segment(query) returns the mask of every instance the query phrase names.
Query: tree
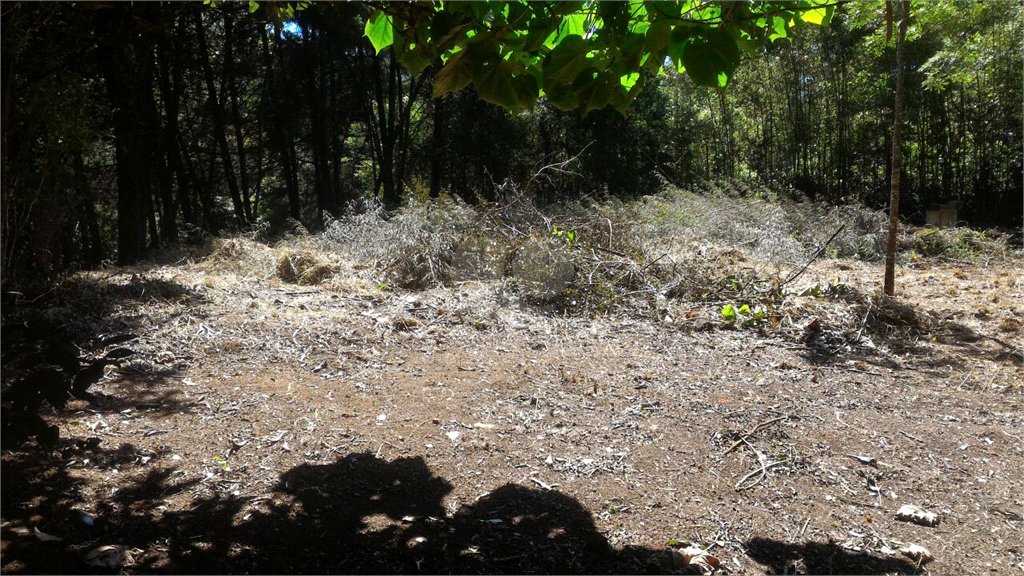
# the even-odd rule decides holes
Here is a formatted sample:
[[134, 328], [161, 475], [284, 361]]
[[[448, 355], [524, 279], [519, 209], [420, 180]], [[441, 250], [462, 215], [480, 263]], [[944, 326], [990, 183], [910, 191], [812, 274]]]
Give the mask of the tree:
[[897, 1], [900, 21], [896, 42], [895, 104], [892, 131], [892, 155], [890, 201], [890, 216], [886, 254], [883, 293], [888, 296], [894, 295], [896, 237], [899, 225], [900, 182], [903, 160], [901, 148], [901, 135], [904, 75], [903, 66], [903, 56], [907, 30], [910, 17], [910, 7], [909, 0]]

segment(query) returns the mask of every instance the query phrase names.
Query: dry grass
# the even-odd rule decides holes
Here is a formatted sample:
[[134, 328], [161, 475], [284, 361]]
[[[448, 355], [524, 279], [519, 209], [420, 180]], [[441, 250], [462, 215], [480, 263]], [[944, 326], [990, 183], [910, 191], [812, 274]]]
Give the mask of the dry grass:
[[[270, 248], [251, 239], [214, 240], [212, 252], [201, 267], [211, 277], [228, 273], [246, 282], [278, 281], [344, 292], [372, 294], [391, 289], [418, 291], [471, 284], [491, 287], [497, 294], [562, 315], [619, 314], [675, 323], [684, 331], [721, 325], [793, 330], [814, 318], [821, 318], [838, 339], [854, 345], [871, 338], [920, 337], [934, 323], [867, 290], [834, 281], [797, 281], [801, 268], [812, 259], [879, 262], [886, 232], [884, 213], [855, 206], [833, 206], [788, 200], [766, 190], [711, 187], [699, 192], [670, 190], [635, 201], [576, 202], [542, 210], [513, 188], [500, 202], [471, 207], [454, 198], [416, 199], [393, 215], [378, 209], [331, 220], [322, 234], [295, 233]], [[996, 258], [1019, 258], [998, 234], [956, 230], [910, 230], [900, 239], [901, 262], [930, 257], [950, 259], [952, 255], [975, 262]], [[732, 318], [723, 312], [729, 307], [754, 315]]]
[[[65, 448], [53, 456], [4, 454], [4, 494], [14, 502], [41, 502], [40, 509], [5, 507], [5, 572], [66, 573], [81, 568], [80, 555], [113, 537], [145, 550], [129, 573], [246, 571], [252, 566], [280, 572], [635, 572], [670, 539], [710, 543], [741, 572], [783, 573], [786, 559], [804, 558], [811, 572], [912, 573], [914, 566], [890, 557], [896, 541], [920, 543], [936, 553], [934, 571], [960, 573], [987, 562], [1020, 562], [1002, 541], [1006, 530], [1019, 530], [1019, 443], [1021, 278], [1019, 263], [954, 266], [940, 257], [918, 256], [921, 266], [900, 266], [898, 299], [879, 296], [880, 264], [830, 256], [851, 255], [875, 216], [864, 210], [668, 192], [636, 203], [584, 203], [541, 211], [520, 196], [473, 209], [451, 200], [414, 203], [391, 217], [371, 213], [339, 219], [320, 235], [299, 233], [269, 246], [253, 237], [211, 241], [175, 262], [79, 274], [40, 300], [39, 323], [66, 324], [66, 336], [89, 357], [101, 357], [108, 335], [135, 332], [132, 359], [96, 385], [102, 401], [46, 417], [61, 427]], [[563, 539], [560, 525], [519, 522], [515, 506], [482, 494], [518, 484], [534, 519], [560, 520], [568, 502], [586, 522], [568, 530], [614, 547], [614, 563], [579, 554], [584, 538]], [[945, 514], [940, 532], [893, 522], [892, 511], [908, 501]], [[61, 523], [69, 509], [102, 517], [103, 531]], [[786, 283], [846, 219], [852, 222], [798, 280]], [[31, 535], [39, 528], [66, 537], [59, 549]], [[587, 564], [572, 570], [558, 562], [567, 550]], [[767, 311], [726, 320], [723, 307]], [[850, 454], [878, 457], [880, 469], [856, 464]], [[404, 519], [434, 509], [443, 522]], [[93, 437], [103, 438], [99, 451], [78, 448]], [[322, 548], [309, 535], [337, 535]], [[983, 484], [964, 469], [986, 470]], [[5, 377], [19, 368], [5, 356]]]

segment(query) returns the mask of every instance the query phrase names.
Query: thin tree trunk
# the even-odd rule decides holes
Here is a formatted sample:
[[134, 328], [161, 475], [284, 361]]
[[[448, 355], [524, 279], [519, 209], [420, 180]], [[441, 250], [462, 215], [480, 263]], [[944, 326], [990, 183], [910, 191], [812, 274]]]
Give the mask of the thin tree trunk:
[[[447, 120], [444, 95], [433, 99], [433, 125], [431, 159], [431, 168], [430, 197], [438, 199], [441, 189], [442, 170], [444, 161], [445, 137], [445, 131]], [[542, 122], [541, 127], [542, 132], [546, 134], [545, 126]]]
[[195, 16], [201, 64], [208, 93], [210, 107], [214, 125], [214, 137], [218, 146], [225, 175], [236, 218], [242, 227], [249, 223], [235, 174], [225, 132], [226, 124], [224, 117], [224, 111], [219, 102], [212, 67], [210, 62], [208, 46], [201, 12], [197, 11]]
[[895, 263], [896, 241], [899, 225], [900, 179], [903, 161], [901, 147], [901, 134], [904, 77], [903, 68], [904, 47], [910, 12], [909, 0], [901, 0], [895, 3], [899, 6], [900, 24], [896, 44], [896, 57], [895, 100], [894, 119], [892, 131], [892, 158], [890, 196], [890, 217], [883, 291], [886, 296], [893, 296], [895, 289], [895, 274], [894, 269]]
[[228, 89], [238, 160], [240, 191], [244, 210], [246, 217], [249, 221], [253, 220], [252, 204], [250, 198], [251, 189], [249, 185], [245, 146], [239, 102], [234, 54], [234, 46], [237, 36], [234, 32], [234, 22], [232, 16], [226, 11], [224, 17], [225, 51], [225, 79]]
[[75, 186], [78, 193], [78, 200], [81, 204], [81, 214], [80, 218], [83, 226], [82, 237], [82, 257], [85, 265], [90, 268], [99, 266], [102, 261], [103, 248], [96, 209], [96, 197], [89, 183], [85, 168], [82, 152], [75, 152], [72, 160]]

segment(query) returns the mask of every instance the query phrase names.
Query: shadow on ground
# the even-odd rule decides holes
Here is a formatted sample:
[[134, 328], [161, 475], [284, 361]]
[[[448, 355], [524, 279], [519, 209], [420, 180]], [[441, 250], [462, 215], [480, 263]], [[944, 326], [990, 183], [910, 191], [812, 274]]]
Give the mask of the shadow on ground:
[[[31, 465], [5, 454], [3, 482], [4, 515], [3, 573], [98, 573], [83, 562], [84, 553], [97, 545], [120, 544], [141, 550], [126, 573], [556, 573], [645, 573], [656, 550], [641, 547], [613, 548], [598, 530], [589, 511], [573, 498], [556, 490], [541, 490], [508, 483], [459, 508], [446, 500], [453, 488], [450, 482], [433, 474], [423, 457], [412, 457], [386, 461], [367, 453], [354, 453], [327, 464], [304, 464], [282, 473], [269, 493], [259, 497], [237, 497], [229, 478], [189, 478], [172, 468], [156, 468], [141, 478], [110, 490], [109, 501], [97, 503], [93, 525], [84, 524], [74, 509], [82, 504], [76, 482], [47, 456]], [[812, 573], [914, 573], [912, 563], [851, 553], [831, 544], [787, 545], [760, 538], [745, 543], [752, 558], [782, 574], [791, 559], [804, 559]], [[162, 510], [168, 499], [186, 490], [203, 494], [173, 511]], [[64, 542], [41, 542], [24, 528], [32, 525], [64, 538]], [[22, 526], [20, 534], [11, 533], [11, 526]]]
[[914, 574], [919, 572], [916, 564], [901, 558], [892, 557], [888, 558], [876, 556], [862, 552], [849, 551], [834, 543], [807, 542], [803, 544], [791, 544], [763, 538], [753, 538], [744, 543], [748, 556], [767, 567], [767, 574]]
[[[186, 365], [157, 365], [141, 351], [148, 343], [140, 336], [146, 323], [137, 310], [154, 302], [167, 303], [199, 311], [208, 300], [203, 294], [176, 282], [133, 274], [122, 283], [86, 278], [70, 279], [33, 298], [5, 293], [2, 311], [2, 338], [0, 342], [2, 360], [3, 404], [10, 404], [14, 399], [14, 409], [20, 416], [29, 417], [37, 411], [32, 408], [19, 408], [16, 398], [35, 393], [27, 389], [43, 389], [33, 378], [42, 371], [49, 371], [48, 385], [70, 392], [79, 378], [90, 383], [73, 395], [85, 401], [72, 407], [48, 398], [49, 404], [59, 410], [86, 409], [99, 414], [120, 412], [129, 408], [174, 413], [187, 407], [176, 391], [166, 392], [159, 384], [177, 376]], [[103, 378], [104, 370], [120, 383], [120, 395], [116, 397], [88, 392], [88, 388]], [[17, 430], [6, 426], [4, 441], [12, 440], [11, 436], [32, 436], [34, 430]], [[44, 404], [39, 412], [45, 422], [52, 422], [50, 407]], [[90, 378], [84, 378], [90, 367], [100, 369]], [[122, 353], [114, 360], [107, 360], [110, 353]]]

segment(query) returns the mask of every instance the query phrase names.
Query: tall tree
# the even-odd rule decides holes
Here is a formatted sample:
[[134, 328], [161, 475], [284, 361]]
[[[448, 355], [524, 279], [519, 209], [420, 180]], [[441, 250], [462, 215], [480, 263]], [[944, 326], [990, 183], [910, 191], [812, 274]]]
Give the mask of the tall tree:
[[118, 233], [117, 237], [118, 263], [125, 264], [137, 262], [145, 255], [147, 246], [146, 225], [147, 221], [146, 204], [151, 191], [149, 187], [150, 182], [144, 155], [148, 145], [144, 139], [144, 129], [140, 129], [138, 120], [146, 115], [139, 101], [139, 95], [150, 88], [137, 82], [140, 77], [137, 62], [146, 56], [132, 40], [138, 36], [133, 28], [131, 6], [116, 5], [95, 11], [97, 29], [100, 36], [99, 53], [108, 95], [113, 113], [113, 121], [116, 156]]
[[904, 83], [904, 48], [910, 16], [910, 0], [896, 0], [895, 4], [899, 13], [899, 29], [896, 40], [895, 98], [892, 132], [892, 153], [890, 199], [890, 211], [883, 291], [886, 296], [893, 296], [895, 292], [895, 264], [896, 242], [899, 226], [900, 181], [903, 162], [901, 146], [901, 137]]
[[237, 221], [242, 226], [248, 225], [252, 220], [251, 208], [246, 198], [242, 195], [236, 175], [226, 134], [226, 115], [223, 104], [219, 98], [212, 66], [210, 59], [210, 50], [202, 12], [195, 12], [195, 24], [200, 53], [200, 61], [206, 86], [208, 101], [213, 122], [214, 131], [213, 135], [216, 142], [226, 181]]

